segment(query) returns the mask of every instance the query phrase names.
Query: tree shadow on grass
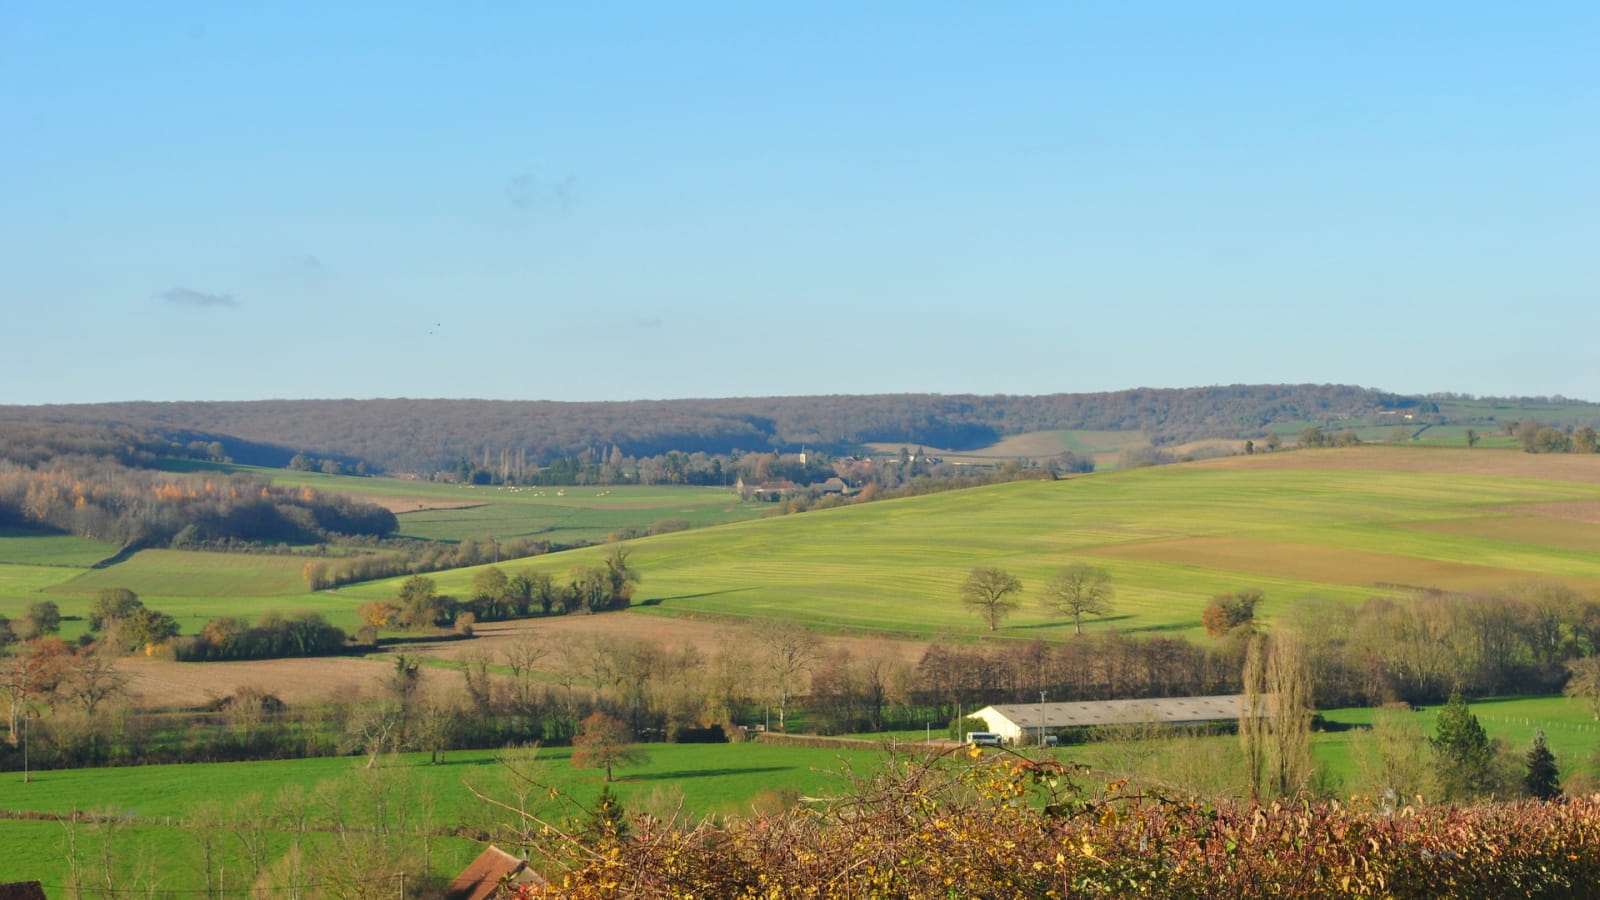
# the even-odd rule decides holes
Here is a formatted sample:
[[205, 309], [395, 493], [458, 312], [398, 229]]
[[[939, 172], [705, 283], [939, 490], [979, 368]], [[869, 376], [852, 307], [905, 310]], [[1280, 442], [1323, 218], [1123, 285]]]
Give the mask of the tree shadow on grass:
[[[1005, 630], [1018, 632], [1031, 631], [1051, 632], [1074, 629], [1073, 622], [1069, 619], [1034, 624], [1010, 626]], [[1086, 617], [1083, 623], [1087, 630], [1107, 624], [1132, 619], [1133, 615], [1126, 614], [1100, 617]], [[1158, 628], [1166, 626], [1153, 626]]]
[[688, 600], [749, 591], [754, 588], [736, 588], [665, 597], [657, 597], [644, 600], [634, 605], [643, 606], [655, 606], [667, 601]]
[[1191, 630], [1196, 627], [1197, 623], [1176, 623], [1174, 624], [1141, 626], [1136, 628], [1127, 629], [1126, 633], [1182, 632]]
[[791, 771], [793, 767], [783, 766], [767, 766], [763, 767], [737, 767], [673, 771], [645, 774], [636, 774], [628, 776], [628, 781], [676, 780], [700, 777], [719, 777], [735, 775]]

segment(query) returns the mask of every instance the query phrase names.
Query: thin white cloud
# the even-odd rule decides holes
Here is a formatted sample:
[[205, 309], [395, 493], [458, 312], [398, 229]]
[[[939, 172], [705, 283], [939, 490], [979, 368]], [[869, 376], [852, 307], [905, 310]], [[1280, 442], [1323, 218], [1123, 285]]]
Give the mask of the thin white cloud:
[[506, 185], [506, 197], [515, 207], [525, 210], [552, 205], [564, 212], [570, 210], [574, 202], [578, 179], [571, 174], [550, 186], [543, 185], [530, 173], [523, 173], [509, 178]]
[[177, 306], [192, 307], [238, 307], [238, 302], [233, 295], [202, 292], [183, 287], [175, 287], [157, 295], [157, 298]]

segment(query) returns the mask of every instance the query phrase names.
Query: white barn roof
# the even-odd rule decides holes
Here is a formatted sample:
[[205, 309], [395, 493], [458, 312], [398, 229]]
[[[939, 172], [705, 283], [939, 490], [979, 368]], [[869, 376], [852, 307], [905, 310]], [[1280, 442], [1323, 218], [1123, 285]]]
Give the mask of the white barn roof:
[[1235, 720], [1239, 717], [1242, 694], [1191, 697], [993, 705], [971, 714], [985, 720], [994, 732], [1008, 732], [1014, 729], [1056, 729], [1069, 727], [1143, 723], [1184, 724]]

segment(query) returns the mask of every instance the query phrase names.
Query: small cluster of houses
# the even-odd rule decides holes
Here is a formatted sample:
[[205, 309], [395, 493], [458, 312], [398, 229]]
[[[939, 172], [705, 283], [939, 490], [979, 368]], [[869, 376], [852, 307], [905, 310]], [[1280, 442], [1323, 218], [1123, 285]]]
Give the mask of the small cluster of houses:
[[824, 495], [845, 495], [851, 493], [851, 489], [839, 476], [833, 476], [816, 485], [801, 486], [788, 479], [765, 479], [757, 481], [747, 481], [740, 475], [735, 484], [735, 488], [741, 499], [759, 501], [775, 501], [792, 496], [803, 488], [815, 490]]

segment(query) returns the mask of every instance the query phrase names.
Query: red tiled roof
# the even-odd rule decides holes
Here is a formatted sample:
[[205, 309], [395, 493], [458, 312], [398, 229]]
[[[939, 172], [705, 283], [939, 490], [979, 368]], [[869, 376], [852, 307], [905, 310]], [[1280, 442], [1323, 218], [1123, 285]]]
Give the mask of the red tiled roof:
[[503, 884], [518, 884], [530, 882], [544, 883], [544, 879], [527, 867], [526, 862], [490, 845], [446, 888], [445, 900], [488, 900]]

